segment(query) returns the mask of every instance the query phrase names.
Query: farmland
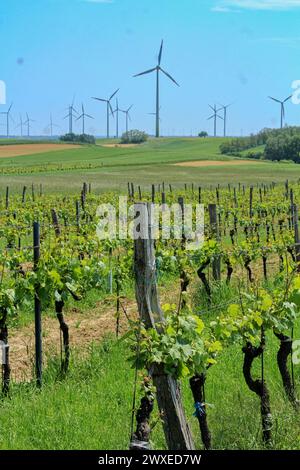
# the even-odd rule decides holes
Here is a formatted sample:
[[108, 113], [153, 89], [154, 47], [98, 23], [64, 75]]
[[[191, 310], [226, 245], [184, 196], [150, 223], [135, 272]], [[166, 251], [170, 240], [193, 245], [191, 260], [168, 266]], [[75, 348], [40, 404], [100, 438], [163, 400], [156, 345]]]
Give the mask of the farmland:
[[[96, 146], [84, 146], [0, 159], [2, 275], [0, 299], [5, 321], [1, 323], [1, 335], [10, 344], [10, 371], [4, 369], [0, 443], [0, 449], [127, 449], [130, 439], [133, 389], [137, 386], [136, 412], [141, 397], [140, 382], [153, 358], [147, 349], [143, 352], [145, 359], [136, 383], [134, 359], [127, 359], [136, 353], [136, 336], [122, 337], [137, 328], [138, 311], [134, 290], [134, 245], [132, 240], [98, 240], [95, 235], [97, 223], [95, 212], [101, 201], [117, 205], [117, 194], [127, 194], [130, 181], [130, 199], [161, 202], [163, 192], [167, 203], [175, 203], [180, 195], [191, 204], [204, 203], [207, 218], [209, 205], [216, 204], [219, 233], [206, 231], [204, 247], [193, 256], [182, 248], [182, 241], [156, 243], [157, 282], [168, 321], [182, 314], [182, 321], [194, 323], [200, 318], [199, 337], [184, 338], [186, 344], [201, 340], [201, 366], [195, 359], [193, 346], [187, 357], [178, 356], [172, 365], [174, 377], [182, 382], [184, 406], [197, 448], [202, 448], [197, 415], [193, 418], [194, 406], [188, 380], [196, 373], [206, 374], [205, 393], [206, 413], [211, 436], [211, 447], [217, 449], [299, 449], [299, 426], [294, 395], [299, 393], [299, 365], [293, 368], [292, 392], [285, 391], [276, 358], [280, 342], [273, 332], [299, 338], [297, 252], [295, 245], [296, 216], [293, 207], [300, 199], [299, 172], [297, 164], [239, 160], [219, 154], [220, 139], [166, 138], [148, 142], [138, 147], [106, 147], [107, 141], [98, 141]], [[263, 362], [263, 378], [268, 388], [273, 419], [272, 438], [267, 437], [269, 430], [261, 421], [260, 397], [251, 391], [243, 374], [243, 365], [247, 352], [241, 348], [250, 342], [259, 356], [253, 361], [252, 376], [261, 379]], [[43, 338], [43, 386], [37, 390], [35, 378], [34, 325], [34, 299], [37, 292], [42, 308]], [[167, 448], [156, 404], [150, 422], [156, 424], [151, 435], [152, 446], [157, 449]], [[33, 267], [32, 226], [36, 220], [40, 225], [40, 259]], [[221, 259], [221, 278], [215, 280], [213, 270], [216, 259]], [[144, 344], [157, 345], [145, 331]], [[168, 352], [158, 349], [157, 353], [169, 361]], [[189, 166], [199, 161], [207, 166]], [[260, 345], [264, 334], [266, 346]], [[181, 334], [189, 334], [189, 326]], [[294, 300], [295, 308], [287, 307]]]
[[206, 166], [196, 167], [182, 166], [178, 167], [175, 163], [195, 161], [234, 161], [231, 157], [221, 155], [219, 149], [222, 138], [199, 139], [195, 138], [163, 138], [156, 140], [152, 140], [140, 146], [131, 148], [111, 147], [105, 147], [106, 141], [98, 141], [97, 146], [80, 146], [80, 148], [35, 154], [10, 158], [1, 158], [1, 147], [0, 151], [0, 181], [2, 189], [8, 184], [12, 190], [19, 190], [23, 185], [42, 184], [48, 192], [77, 192], [81, 186], [83, 180], [87, 180], [92, 183], [94, 191], [121, 190], [126, 191], [128, 180], [147, 188], [154, 182], [160, 182], [164, 180], [179, 187], [186, 183], [193, 183], [208, 186], [218, 181], [221, 185], [238, 182], [249, 184], [260, 182], [284, 181], [287, 179], [294, 180], [298, 178], [299, 172], [297, 165], [290, 163], [275, 163], [255, 161], [249, 161], [249, 165], [245, 164], [241, 165], [236, 158], [236, 165], [224, 166]]

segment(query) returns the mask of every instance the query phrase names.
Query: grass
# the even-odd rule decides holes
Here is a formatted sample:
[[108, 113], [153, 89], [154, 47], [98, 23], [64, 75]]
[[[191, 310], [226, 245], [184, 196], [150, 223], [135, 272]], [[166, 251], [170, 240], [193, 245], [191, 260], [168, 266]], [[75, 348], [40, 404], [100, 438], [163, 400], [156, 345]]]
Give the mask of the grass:
[[[1, 420], [0, 449], [127, 449], [129, 444], [134, 374], [127, 359], [129, 352], [126, 342], [107, 337], [100, 343], [92, 343], [89, 348], [89, 356], [81, 357], [78, 351], [73, 351], [70, 372], [64, 380], [58, 378], [59, 358], [52, 358], [45, 372], [43, 388], [39, 390], [32, 384], [13, 384], [11, 399], [3, 399], [1, 403]], [[208, 419], [215, 449], [262, 449], [260, 407], [259, 398], [247, 388], [242, 375], [242, 367], [243, 357], [240, 345], [235, 345], [222, 353], [217, 364], [209, 370], [206, 385], [206, 401], [212, 406], [208, 406]], [[271, 403], [274, 421], [273, 434], [273, 449], [300, 449], [300, 426], [298, 417], [285, 397], [276, 363], [276, 355], [278, 348], [278, 340], [271, 334], [267, 335], [267, 348], [264, 359], [265, 377], [270, 390]], [[202, 449], [197, 421], [193, 416], [193, 402], [187, 379], [182, 384], [186, 415], [191, 426], [197, 448]], [[223, 303], [235, 295], [234, 289], [223, 286], [214, 288], [215, 304]], [[165, 449], [165, 443], [162, 428], [159, 423], [154, 429], [151, 437], [154, 449]], [[197, 288], [193, 296], [195, 304], [203, 303], [203, 292]], [[255, 376], [260, 377], [260, 361], [256, 360], [253, 369]], [[295, 373], [298, 390], [300, 383], [296, 368]], [[157, 408], [153, 414], [153, 421], [158, 418]], [[300, 333], [298, 325], [295, 337]], [[211, 319], [217, 312], [211, 312]]]
[[[69, 376], [63, 381], [57, 379], [58, 361], [53, 361], [46, 372], [43, 389], [39, 392], [33, 384], [14, 385], [12, 398], [3, 400], [1, 404], [1, 426], [0, 449], [127, 449], [129, 444], [131, 412], [134, 377], [133, 372], [126, 360], [128, 352], [125, 344], [111, 340], [105, 340], [102, 344], [92, 346], [88, 360], [73, 359]], [[242, 375], [242, 354], [239, 347], [233, 347], [224, 353], [218, 365], [214, 366], [209, 373], [206, 388], [207, 402], [211, 404], [208, 413], [209, 424], [213, 438], [213, 448], [218, 449], [262, 449], [259, 400], [245, 385]], [[274, 449], [299, 449], [300, 441], [300, 427], [297, 417], [284, 396], [276, 366], [275, 353], [276, 342], [272, 340], [272, 350], [268, 352], [265, 359], [266, 379], [270, 388], [274, 422]], [[197, 448], [202, 448], [196, 420], [192, 416], [194, 404], [186, 382], [183, 388], [186, 413], [191, 425]], [[164, 449], [165, 445], [161, 425], [153, 430], [152, 438], [154, 449]], [[157, 419], [157, 409], [154, 414]]]
[[133, 148], [105, 147], [106, 140], [101, 140], [94, 146], [82, 146], [77, 149], [64, 150], [31, 155], [0, 159], [0, 183], [3, 193], [7, 184], [12, 191], [21, 191], [23, 185], [43, 184], [45, 191], [50, 192], [73, 193], [79, 191], [83, 181], [91, 182], [95, 192], [111, 190], [119, 190], [126, 191], [128, 181], [138, 184], [143, 188], [162, 181], [181, 187], [186, 183], [193, 183], [205, 186], [220, 184], [225, 186], [228, 182], [235, 183], [251, 184], [259, 182], [283, 181], [287, 179], [294, 180], [299, 178], [300, 167], [295, 164], [249, 161], [249, 165], [216, 166], [204, 167], [179, 167], [172, 164], [179, 162], [201, 160], [232, 160], [232, 157], [221, 155], [219, 151], [219, 145], [225, 140], [222, 138], [162, 138], [157, 140], [152, 138], [144, 144]]

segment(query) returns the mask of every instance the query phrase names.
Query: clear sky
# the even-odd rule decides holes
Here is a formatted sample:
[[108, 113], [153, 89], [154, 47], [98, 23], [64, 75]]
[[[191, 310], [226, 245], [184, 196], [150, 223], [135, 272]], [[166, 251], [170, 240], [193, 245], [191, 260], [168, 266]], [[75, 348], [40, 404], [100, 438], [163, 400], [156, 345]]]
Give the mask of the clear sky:
[[[154, 116], [147, 114], [155, 111], [155, 74], [135, 78], [131, 75], [155, 66], [160, 42], [164, 38], [162, 65], [180, 84], [180, 89], [163, 76], [161, 80], [161, 127], [164, 134], [188, 134], [203, 130], [212, 131], [212, 121], [206, 121], [210, 113], [208, 104], [235, 102], [228, 112], [228, 134], [238, 135], [256, 131], [265, 126], [279, 126], [280, 106], [266, 98], [270, 95], [283, 99], [292, 93], [291, 83], [300, 78], [300, 0], [76, 0], [0, 0], [0, 80], [5, 81], [7, 89], [7, 103], [14, 102], [12, 115], [16, 121], [19, 113], [28, 113], [34, 121], [32, 130], [36, 135], [44, 132], [51, 111], [54, 122], [62, 126], [62, 131], [67, 131], [67, 121], [62, 119], [75, 92], [75, 106], [79, 107], [83, 101], [87, 111], [96, 119], [87, 123], [87, 132], [105, 134], [105, 105], [91, 100], [91, 96], [107, 97], [119, 86], [119, 105], [125, 108], [132, 104], [132, 127], [154, 133]], [[300, 107], [289, 102], [286, 107], [287, 124], [300, 124]], [[4, 111], [8, 106], [0, 105], [0, 111]], [[219, 133], [223, 133], [220, 120]], [[6, 129], [0, 126], [0, 134]], [[5, 122], [2, 115], [0, 123]]]

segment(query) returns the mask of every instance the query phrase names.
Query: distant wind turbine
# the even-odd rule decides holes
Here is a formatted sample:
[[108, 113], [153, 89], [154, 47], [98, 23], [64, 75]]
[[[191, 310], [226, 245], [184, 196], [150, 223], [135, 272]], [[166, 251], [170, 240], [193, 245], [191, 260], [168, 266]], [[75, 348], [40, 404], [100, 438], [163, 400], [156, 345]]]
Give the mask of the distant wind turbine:
[[132, 104], [127, 110], [119, 110], [124, 113], [126, 118], [126, 134], [128, 131], [128, 123], [129, 119], [131, 122], [131, 118], [129, 112], [133, 106]]
[[85, 134], [85, 117], [87, 117], [91, 119], [93, 119], [95, 118], [90, 115], [85, 113], [84, 106], [82, 103], [82, 113], [76, 120], [76, 121], [80, 119], [82, 119], [82, 134]]
[[47, 128], [51, 129], [50, 130], [50, 135], [52, 138], [53, 134], [53, 127], [59, 128], [60, 126], [54, 123], [53, 124], [52, 115], [50, 112], [50, 121], [48, 125], [47, 124]]
[[18, 128], [20, 127], [20, 134], [22, 138], [23, 136], [23, 126], [25, 123], [26, 122], [22, 120], [22, 116], [20, 113], [19, 118], [19, 124], [15, 127]]
[[224, 137], [226, 137], [227, 125], [227, 109], [231, 106], [232, 106], [233, 103], [231, 103], [227, 105], [222, 105], [221, 103], [221, 109], [223, 109], [223, 113], [224, 129]]
[[289, 100], [290, 100], [293, 95], [289, 95], [285, 100], [281, 101], [277, 99], [270, 96], [268, 98], [280, 104], [281, 106], [281, 115], [280, 119], [281, 125], [281, 129], [283, 128], [283, 124], [285, 116], [285, 111], [284, 104]]
[[12, 102], [8, 110], [9, 111], [3, 112], [0, 113], [6, 115], [6, 132], [8, 138], [9, 136], [9, 121], [10, 119], [14, 122], [13, 118], [10, 116], [10, 112], [13, 105], [13, 104]]
[[173, 81], [178, 87], [179, 85], [171, 75], [161, 68], [160, 64], [161, 64], [162, 53], [163, 47], [163, 41], [162, 39], [158, 57], [158, 63], [155, 67], [140, 73], [139, 73], [133, 76], [136, 77], [154, 72], [155, 70], [156, 74], [156, 134], [155, 132], [156, 137], [159, 137], [160, 133], [159, 124], [159, 107], [160, 109], [159, 102], [159, 74], [160, 72], [164, 73], [171, 81]]
[[91, 98], [100, 101], [105, 102], [107, 106], [107, 138], [109, 138], [109, 121], [110, 111], [112, 115], [114, 115], [113, 110], [110, 103], [112, 99], [117, 93], [120, 90], [118, 89], [108, 98], [110, 99], [105, 99], [94, 97]]
[[209, 106], [213, 111], [214, 112], [207, 120], [215, 119], [214, 120], [214, 137], [216, 137], [217, 133], [217, 118], [224, 120], [223, 119], [222, 117], [218, 115], [218, 113], [221, 109], [220, 107], [218, 110], [215, 104], [213, 108], [210, 104]]
[[68, 113], [63, 119], [69, 118], [69, 133], [72, 134], [73, 132], [73, 120], [78, 114], [77, 110], [74, 107], [75, 94], [73, 97], [72, 104], [68, 106]]
[[116, 136], [118, 139], [119, 135], [119, 112], [122, 111], [119, 107], [118, 100], [116, 97], [116, 109], [112, 112], [115, 113], [116, 113]]
[[30, 123], [32, 122], [36, 122], [30, 118], [29, 117], [28, 113], [26, 113], [26, 118], [27, 118], [25, 122], [24, 123], [26, 126], [27, 124], [27, 137], [31, 136], [30, 135], [30, 130], [31, 126]]

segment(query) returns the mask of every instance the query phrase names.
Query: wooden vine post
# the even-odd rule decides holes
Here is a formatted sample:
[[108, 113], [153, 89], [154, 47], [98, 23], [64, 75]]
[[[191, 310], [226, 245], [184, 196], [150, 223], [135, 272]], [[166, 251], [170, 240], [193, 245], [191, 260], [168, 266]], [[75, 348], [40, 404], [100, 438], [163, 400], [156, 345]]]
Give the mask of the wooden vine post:
[[[61, 298], [61, 300], [55, 300], [55, 310], [58, 321], [60, 326], [60, 330], [62, 334], [63, 338], [64, 358], [61, 359], [61, 373], [64, 374], [68, 371], [70, 356], [69, 332], [69, 328], [64, 318], [63, 311], [64, 306], [64, 302]], [[56, 237], [59, 238], [61, 235], [61, 231], [57, 215], [55, 209], [51, 209], [52, 221]], [[76, 299], [71, 291], [70, 293], [76, 301]], [[59, 291], [60, 295], [62, 293]]]
[[[41, 308], [41, 302], [39, 296], [39, 286], [36, 282], [35, 289], [34, 299], [35, 321], [35, 358], [36, 380], [37, 386], [41, 388], [42, 382], [42, 331]], [[34, 270], [37, 271], [38, 264], [40, 257], [40, 227], [38, 222], [34, 222], [33, 227], [33, 243], [34, 265]]]
[[293, 204], [292, 209], [292, 215], [294, 230], [295, 249], [297, 266], [297, 271], [300, 272], [300, 239], [299, 235], [298, 216], [298, 209], [297, 205]]
[[[211, 230], [211, 232], [214, 238], [218, 241], [220, 240], [219, 228], [217, 220], [217, 215], [216, 204], [209, 204], [208, 208], [209, 210], [209, 215]], [[215, 281], [220, 281], [221, 279], [221, 263], [220, 256], [216, 256], [213, 261], [212, 265], [213, 273], [213, 277]]]
[[9, 207], [9, 188], [7, 185], [6, 190], [6, 204], [5, 202], [6, 211]]
[[[135, 204], [135, 214], [139, 214], [140, 228], [141, 237], [134, 240], [134, 259], [135, 285], [136, 297], [140, 318], [146, 328], [159, 328], [159, 323], [164, 321], [163, 313], [160, 307], [156, 279], [156, 269], [154, 247], [154, 243], [152, 239], [151, 208], [151, 204], [143, 203]], [[160, 413], [163, 419], [163, 427], [167, 445], [169, 450], [194, 450], [194, 445], [190, 429], [188, 425], [183, 407], [179, 383], [171, 376], [166, 374], [163, 366], [153, 365], [149, 373], [156, 388], [156, 396]]]

